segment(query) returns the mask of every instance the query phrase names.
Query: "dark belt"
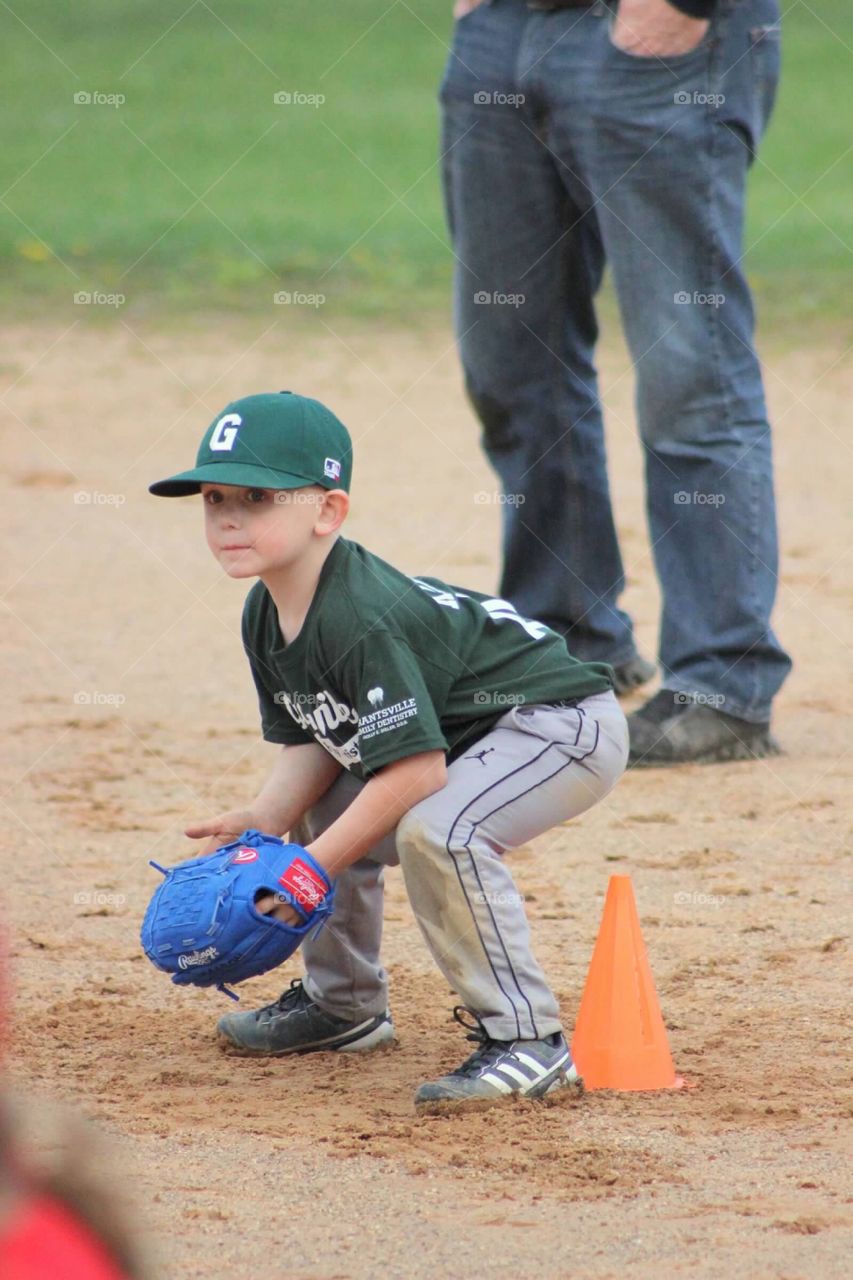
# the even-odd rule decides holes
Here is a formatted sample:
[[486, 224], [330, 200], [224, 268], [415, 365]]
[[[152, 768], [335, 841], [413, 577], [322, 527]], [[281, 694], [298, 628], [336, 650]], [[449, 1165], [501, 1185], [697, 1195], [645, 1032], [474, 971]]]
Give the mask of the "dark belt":
[[571, 8], [584, 8], [593, 7], [599, 0], [527, 0], [527, 8], [531, 9], [548, 11], [553, 10]]

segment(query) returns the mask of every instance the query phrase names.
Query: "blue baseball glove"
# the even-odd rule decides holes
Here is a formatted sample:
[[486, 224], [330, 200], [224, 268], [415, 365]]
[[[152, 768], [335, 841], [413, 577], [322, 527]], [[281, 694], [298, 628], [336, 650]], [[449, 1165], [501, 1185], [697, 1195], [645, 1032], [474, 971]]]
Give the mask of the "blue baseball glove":
[[[272, 969], [289, 957], [312, 929], [321, 929], [333, 909], [334, 887], [323, 869], [302, 846], [250, 829], [233, 842], [206, 856], [193, 858], [168, 869], [150, 863], [166, 877], [154, 892], [143, 921], [141, 933], [142, 947], [155, 966], [171, 974], [173, 983], [215, 987], [237, 1000], [225, 984], [235, 984]], [[265, 893], [273, 893], [293, 907], [303, 922], [293, 927], [256, 909], [255, 902]]]

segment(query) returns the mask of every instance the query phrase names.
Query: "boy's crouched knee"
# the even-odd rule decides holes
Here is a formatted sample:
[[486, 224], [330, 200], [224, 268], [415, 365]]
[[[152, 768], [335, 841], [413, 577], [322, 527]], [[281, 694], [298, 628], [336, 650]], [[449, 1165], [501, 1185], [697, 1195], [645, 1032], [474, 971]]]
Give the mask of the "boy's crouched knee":
[[437, 853], [446, 853], [446, 833], [439, 830], [437, 824], [431, 821], [428, 813], [420, 812], [423, 806], [417, 805], [400, 820], [396, 830], [396, 845], [401, 864], [405, 866], [407, 859], [422, 858], [426, 856], [433, 856]]

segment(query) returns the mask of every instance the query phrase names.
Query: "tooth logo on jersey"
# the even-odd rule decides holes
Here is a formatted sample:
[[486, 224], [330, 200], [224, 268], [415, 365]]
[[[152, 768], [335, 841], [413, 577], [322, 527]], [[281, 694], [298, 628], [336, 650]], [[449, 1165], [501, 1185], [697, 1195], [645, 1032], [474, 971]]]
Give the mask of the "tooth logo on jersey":
[[217, 423], [211, 436], [208, 448], [213, 451], [230, 451], [235, 443], [238, 429], [242, 424], [242, 418], [239, 414], [233, 413], [224, 415]]
[[378, 708], [384, 701], [384, 691], [382, 687], [376, 687], [368, 690], [366, 697], [372, 708]]
[[339, 480], [341, 473], [341, 463], [336, 459], [326, 457], [324, 463], [324, 477], [335, 480]]

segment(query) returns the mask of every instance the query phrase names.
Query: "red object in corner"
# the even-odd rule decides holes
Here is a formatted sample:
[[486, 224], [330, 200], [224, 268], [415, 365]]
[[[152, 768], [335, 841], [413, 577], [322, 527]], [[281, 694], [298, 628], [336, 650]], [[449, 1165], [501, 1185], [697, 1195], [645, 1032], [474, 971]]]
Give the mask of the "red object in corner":
[[91, 1230], [60, 1202], [50, 1197], [40, 1196], [25, 1203], [13, 1212], [0, 1238], [0, 1275], [6, 1280], [127, 1280], [126, 1272], [120, 1270], [108, 1251]]

